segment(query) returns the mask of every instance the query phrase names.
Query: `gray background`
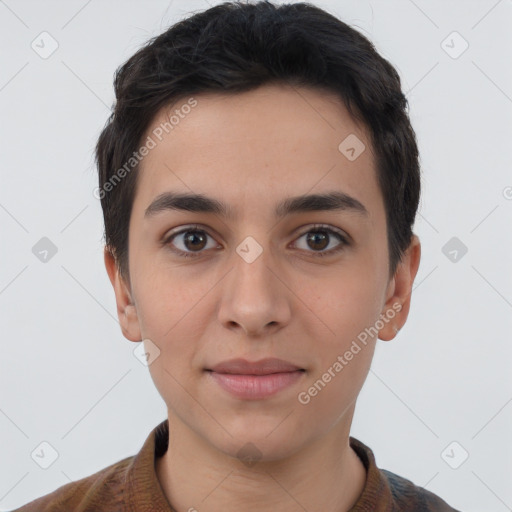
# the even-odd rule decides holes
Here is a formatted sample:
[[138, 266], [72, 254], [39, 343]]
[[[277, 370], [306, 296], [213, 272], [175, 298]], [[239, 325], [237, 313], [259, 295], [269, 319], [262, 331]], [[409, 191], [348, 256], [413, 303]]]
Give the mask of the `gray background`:
[[[1, 65], [0, 70], [1, 161], [0, 216], [1, 233], [0, 292], [2, 355], [0, 359], [0, 509], [9, 510], [137, 452], [152, 428], [166, 417], [166, 409], [146, 369], [132, 353], [138, 345], [123, 338], [116, 316], [115, 298], [102, 263], [102, 211], [92, 192], [97, 185], [92, 150], [113, 101], [112, 72], [147, 40], [187, 14], [220, 2], [192, 1], [28, 1], [0, 0]], [[512, 303], [512, 65], [512, 1], [335, 1], [315, 2], [363, 32], [398, 69], [410, 104], [410, 113], [419, 141], [423, 174], [423, 194], [415, 230], [422, 242], [422, 259], [413, 294], [409, 320], [396, 339], [388, 344], [379, 340], [372, 369], [359, 398], [352, 434], [373, 448], [378, 465], [415, 481], [464, 511], [512, 511], [512, 403], [511, 361]], [[43, 263], [32, 250], [46, 236], [58, 250]], [[52, 38], [59, 44], [57, 50], [45, 60], [30, 45], [51, 50]], [[52, 448], [59, 454], [50, 467]]]

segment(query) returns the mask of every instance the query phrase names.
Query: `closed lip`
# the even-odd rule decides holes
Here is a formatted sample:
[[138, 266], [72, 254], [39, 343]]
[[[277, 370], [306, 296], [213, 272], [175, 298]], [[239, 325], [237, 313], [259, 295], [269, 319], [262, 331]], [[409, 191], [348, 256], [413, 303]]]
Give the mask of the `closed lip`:
[[241, 358], [236, 358], [219, 363], [212, 367], [205, 370], [219, 373], [245, 375], [266, 375], [276, 373], [282, 373], [300, 371], [305, 371], [303, 368], [278, 358], [267, 358], [252, 362]]

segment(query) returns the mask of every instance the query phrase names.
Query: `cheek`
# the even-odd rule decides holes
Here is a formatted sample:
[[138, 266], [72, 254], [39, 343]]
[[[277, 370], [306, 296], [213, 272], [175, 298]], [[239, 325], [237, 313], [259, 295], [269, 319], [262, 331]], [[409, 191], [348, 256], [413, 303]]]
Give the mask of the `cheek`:
[[183, 391], [179, 383], [184, 384], [194, 378], [191, 373], [198, 354], [203, 349], [200, 342], [212, 315], [211, 305], [207, 299], [208, 293], [216, 281], [207, 277], [198, 281], [175, 269], [164, 269], [154, 264], [145, 271], [141, 271], [136, 282], [137, 311], [142, 337], [149, 339], [160, 349], [160, 355], [149, 367], [151, 375], [161, 394], [165, 393], [166, 399], [183, 395]]
[[181, 298], [172, 295], [153, 307], [147, 305], [143, 313], [142, 330], [143, 336], [152, 340], [158, 347], [160, 351], [159, 355], [149, 367], [151, 377], [159, 393], [168, 407], [174, 410], [187, 410], [198, 406], [191, 397], [196, 395], [195, 385], [198, 375], [198, 369], [196, 364], [197, 354], [201, 352], [202, 348], [198, 342], [205, 328], [198, 320], [206, 315], [199, 305], [191, 310], [189, 304]]
[[317, 297], [314, 308], [330, 329], [334, 345], [339, 349], [366, 328], [373, 324], [378, 318], [381, 308], [382, 284], [375, 274], [375, 269], [366, 266], [358, 271], [351, 268], [349, 272], [340, 272], [336, 278], [330, 280], [328, 287], [323, 288], [324, 292], [320, 295], [319, 290], [312, 296]]
[[[315, 290], [316, 301], [311, 308], [328, 328], [319, 342], [321, 349], [317, 353], [318, 359], [308, 384], [313, 386], [307, 394], [311, 397], [312, 409], [330, 407], [336, 402], [342, 408], [349, 404], [356, 398], [369, 370], [377, 338], [375, 327], [381, 311], [381, 285], [369, 267], [359, 273], [352, 272], [344, 276], [342, 272], [321, 295]], [[340, 412], [339, 408], [335, 408], [331, 411], [334, 416]]]
[[[189, 273], [178, 268], [165, 268], [155, 264], [140, 273], [137, 277], [136, 284], [137, 310], [143, 336], [160, 341], [166, 344], [172, 343], [178, 333], [190, 328], [194, 329], [198, 327], [198, 320], [205, 317], [197, 312], [201, 310], [202, 303], [209, 290], [215, 283], [214, 279], [206, 275], [199, 280]], [[187, 330], [188, 335], [192, 337], [193, 333]], [[197, 320], [192, 323], [191, 318]]]
[[345, 286], [339, 288], [326, 298], [320, 316], [330, 330], [317, 345], [321, 349], [316, 352], [318, 358], [309, 378], [301, 390], [302, 394], [297, 397], [300, 407], [305, 407], [304, 412], [312, 419], [321, 417], [326, 419], [325, 426], [336, 423], [356, 399], [367, 376], [371, 363], [377, 338], [375, 332], [371, 330], [379, 316], [379, 305], [373, 285], [349, 286], [345, 280]]
[[[303, 388], [297, 398], [299, 410], [305, 423], [320, 429], [325, 433], [339, 421], [354, 403], [363, 385], [369, 370], [375, 346], [375, 342], [368, 342], [366, 346], [360, 345], [360, 349], [353, 349], [356, 353], [352, 353], [350, 362], [344, 357], [345, 351], [339, 354], [342, 358], [341, 363], [335, 356], [330, 363], [313, 376]], [[321, 418], [321, 423], [317, 420]]]

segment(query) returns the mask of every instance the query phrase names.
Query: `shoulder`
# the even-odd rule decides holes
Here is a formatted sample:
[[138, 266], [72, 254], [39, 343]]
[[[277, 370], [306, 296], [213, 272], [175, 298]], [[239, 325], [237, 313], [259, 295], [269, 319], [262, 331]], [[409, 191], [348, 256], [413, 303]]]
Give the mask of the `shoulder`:
[[54, 491], [30, 502], [11, 512], [67, 512], [71, 510], [75, 512], [85, 512], [91, 510], [100, 510], [100, 505], [103, 512], [118, 511], [123, 504], [123, 496], [126, 483], [127, 471], [135, 456], [131, 456], [121, 460], [93, 474], [76, 481], [63, 485]]
[[351, 436], [350, 445], [354, 450], [361, 460], [367, 471], [366, 481], [362, 494], [351, 512], [361, 512], [369, 510], [374, 510], [390, 512], [460, 512], [447, 504], [443, 499], [431, 492], [416, 485], [411, 481], [387, 470], [378, 467], [372, 450], [362, 442]]
[[387, 481], [392, 494], [395, 507], [393, 510], [402, 511], [414, 510], [418, 512], [459, 512], [447, 504], [443, 499], [429, 491], [421, 487], [417, 486], [411, 481], [387, 470], [381, 469], [379, 470]]

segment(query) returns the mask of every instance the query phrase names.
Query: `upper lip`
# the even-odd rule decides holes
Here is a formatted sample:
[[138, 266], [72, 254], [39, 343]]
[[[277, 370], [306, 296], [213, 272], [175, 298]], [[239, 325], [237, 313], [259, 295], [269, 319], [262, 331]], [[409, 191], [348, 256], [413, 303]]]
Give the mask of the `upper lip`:
[[241, 358], [237, 358], [222, 362], [208, 369], [206, 369], [218, 373], [238, 374], [259, 375], [265, 375], [275, 373], [280, 373], [291, 372], [303, 369], [293, 364], [283, 360], [275, 358], [267, 358], [259, 360], [260, 361], [251, 362]]

